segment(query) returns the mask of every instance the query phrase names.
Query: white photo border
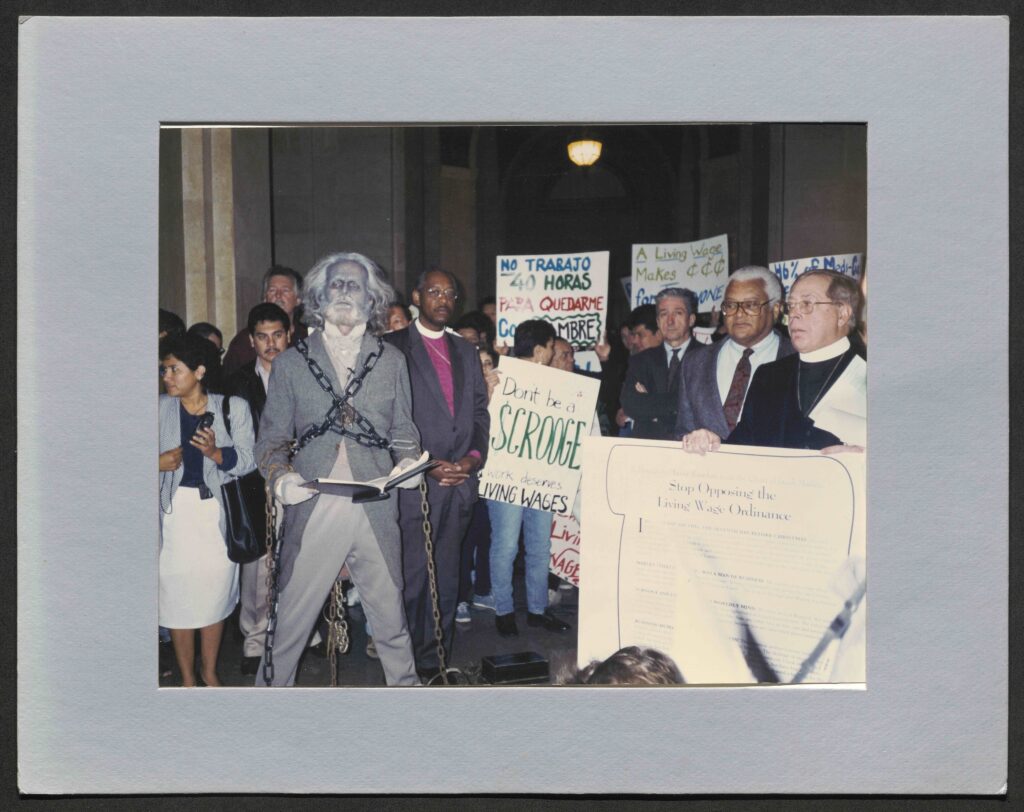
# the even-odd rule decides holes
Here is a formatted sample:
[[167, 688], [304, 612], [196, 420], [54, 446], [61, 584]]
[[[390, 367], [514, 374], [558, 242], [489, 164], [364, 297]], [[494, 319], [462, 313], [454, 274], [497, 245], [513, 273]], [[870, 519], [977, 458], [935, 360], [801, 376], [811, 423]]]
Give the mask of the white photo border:
[[[20, 790], [25, 793], [326, 792], [359, 793], [1004, 793], [1007, 762], [1008, 387], [1006, 345], [969, 321], [1008, 322], [1008, 19], [995, 17], [613, 18], [32, 18], [19, 29], [18, 416], [18, 705]], [[153, 317], [157, 310], [158, 146], [160, 124], [540, 124], [572, 121], [622, 123], [775, 122], [867, 122], [871, 341], [868, 560], [871, 588], [867, 690], [713, 689], [424, 689], [162, 690], [156, 687], [156, 411]], [[470, 757], [456, 768], [443, 754], [457, 751]], [[551, 725], [568, 748], [552, 750]]]

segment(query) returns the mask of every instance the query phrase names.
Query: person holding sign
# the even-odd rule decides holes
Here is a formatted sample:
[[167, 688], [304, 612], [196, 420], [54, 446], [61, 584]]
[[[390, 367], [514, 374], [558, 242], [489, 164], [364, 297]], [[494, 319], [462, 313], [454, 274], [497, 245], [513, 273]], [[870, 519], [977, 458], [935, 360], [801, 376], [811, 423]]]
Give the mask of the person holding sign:
[[[286, 506], [277, 583], [280, 593], [273, 639], [268, 641], [255, 684], [293, 685], [300, 656], [341, 567], [346, 563], [374, 632], [374, 640], [387, 685], [419, 685], [402, 600], [401, 548], [397, 499], [354, 504], [352, 497], [315, 492], [305, 483], [321, 477], [363, 481], [398, 474], [415, 464], [420, 454], [419, 434], [413, 422], [408, 372], [404, 355], [375, 335], [385, 330], [388, 307], [395, 295], [377, 264], [359, 253], [338, 253], [322, 258], [307, 276], [306, 320], [317, 332], [279, 355], [273, 362], [256, 450], [259, 467], [274, 495]], [[416, 488], [421, 475], [398, 486]]]
[[[460, 550], [478, 493], [478, 471], [485, 460], [490, 423], [487, 391], [476, 347], [454, 333], [446, 332], [446, 325], [452, 319], [459, 296], [455, 277], [438, 267], [421, 274], [411, 297], [420, 312], [416, 320], [404, 329], [388, 334], [385, 339], [404, 354], [409, 370], [414, 421], [419, 431], [422, 445], [440, 464], [428, 473], [427, 485], [441, 625], [445, 650], [450, 658], [454, 634], [454, 621], [459, 584]], [[399, 496], [405, 612], [414, 647], [417, 672], [429, 681], [440, 669], [428, 575], [420, 491], [405, 490]]]
[[776, 275], [764, 267], [748, 266], [735, 271], [730, 277], [721, 308], [728, 339], [712, 344], [706, 351], [689, 355], [682, 367], [675, 432], [678, 439], [698, 429], [705, 429], [726, 438], [738, 423], [751, 377], [761, 365], [791, 355], [794, 351], [790, 339], [773, 329], [783, 307], [781, 283]]
[[[518, 636], [513, 599], [513, 565], [517, 554], [520, 529], [523, 533], [526, 562], [527, 623], [532, 627], [542, 627], [550, 631], [561, 632], [568, 630], [571, 626], [548, 610], [548, 576], [550, 560], [552, 512], [489, 499], [487, 503], [492, 530], [490, 557], [491, 586], [495, 604], [497, 630], [502, 637]], [[545, 366], [549, 366], [553, 357], [556, 334], [554, 327], [547, 321], [535, 319], [519, 323], [515, 332], [512, 353], [513, 357]]]
[[[855, 327], [859, 298], [858, 281], [833, 271], [815, 270], [801, 275], [793, 285], [786, 306], [792, 343], [798, 353], [761, 366], [751, 380], [740, 422], [724, 441], [732, 444], [822, 450], [824, 454], [845, 451], [863, 451], [866, 443], [866, 363], [851, 345], [848, 335]], [[682, 442], [684, 450], [699, 453], [719, 448], [723, 436], [705, 427], [684, 435]]]
[[665, 440], [674, 438], [678, 401], [678, 386], [680, 369], [686, 354], [703, 349], [703, 345], [693, 340], [691, 331], [696, 319], [698, 300], [691, 290], [679, 288], [666, 288], [657, 294], [655, 302], [658, 327], [662, 337], [662, 342], [631, 357], [621, 395], [622, 407], [626, 415], [635, 421], [631, 436], [635, 438]]

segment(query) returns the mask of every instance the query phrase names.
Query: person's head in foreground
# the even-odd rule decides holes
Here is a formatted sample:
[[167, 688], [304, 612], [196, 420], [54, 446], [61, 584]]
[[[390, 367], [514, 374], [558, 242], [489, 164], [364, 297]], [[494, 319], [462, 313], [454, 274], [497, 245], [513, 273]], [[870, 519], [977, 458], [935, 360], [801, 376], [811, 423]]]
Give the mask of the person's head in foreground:
[[793, 285], [786, 303], [786, 309], [789, 316], [788, 328], [793, 346], [801, 353], [808, 353], [826, 347], [847, 336], [856, 326], [856, 315], [859, 305], [860, 295], [857, 280], [834, 271], [817, 270], [807, 272], [800, 276]]
[[563, 683], [567, 685], [613, 685], [644, 686], [677, 685], [686, 684], [683, 676], [674, 661], [663, 653], [653, 648], [630, 646], [619, 650], [603, 661], [593, 661]]

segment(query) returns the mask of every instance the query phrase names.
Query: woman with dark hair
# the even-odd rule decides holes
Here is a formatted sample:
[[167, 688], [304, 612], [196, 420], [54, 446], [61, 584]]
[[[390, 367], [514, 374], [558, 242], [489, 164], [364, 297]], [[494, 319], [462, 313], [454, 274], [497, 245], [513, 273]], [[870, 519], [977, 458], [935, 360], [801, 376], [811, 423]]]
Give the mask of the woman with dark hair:
[[254, 469], [254, 435], [248, 403], [239, 398], [230, 398], [230, 432], [225, 424], [223, 410], [225, 398], [214, 392], [220, 369], [217, 349], [209, 340], [193, 335], [169, 335], [160, 344], [160, 374], [167, 394], [159, 398], [159, 491], [160, 506], [159, 625], [169, 628], [184, 687], [195, 686], [195, 629], [200, 630], [201, 676], [207, 686], [220, 686], [216, 666], [224, 623], [238, 601], [238, 565], [228, 560], [224, 538], [225, 522], [221, 485]]

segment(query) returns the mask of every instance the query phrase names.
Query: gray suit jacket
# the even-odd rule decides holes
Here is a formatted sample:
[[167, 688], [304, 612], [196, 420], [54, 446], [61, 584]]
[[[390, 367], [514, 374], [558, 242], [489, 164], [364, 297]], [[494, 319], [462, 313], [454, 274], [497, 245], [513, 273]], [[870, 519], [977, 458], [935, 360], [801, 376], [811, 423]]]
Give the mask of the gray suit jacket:
[[[394, 451], [365, 447], [346, 437], [344, 441], [354, 478], [363, 481], [386, 475], [400, 459], [419, 457], [419, 434], [412, 420], [408, 372], [404, 356], [385, 342], [382, 354], [353, 399], [354, 407], [370, 421], [381, 436], [408, 446]], [[288, 469], [272, 467], [289, 465], [289, 444], [309, 427], [321, 423], [332, 404], [331, 398], [319, 385], [297, 349], [289, 348], [273, 361], [268, 397], [261, 418], [255, 458], [261, 472], [270, 483]], [[401, 551], [397, 515], [397, 498], [363, 505], [393, 579], [401, 587]], [[327, 476], [335, 463], [342, 435], [329, 431], [308, 443], [291, 461], [291, 466], [306, 480]], [[307, 522], [318, 500], [318, 496], [297, 505], [286, 506], [281, 568], [282, 585], [287, 582]], [[339, 395], [343, 392], [324, 344], [322, 334], [318, 331], [307, 339], [310, 357], [318, 363]], [[363, 338], [355, 370], [361, 370], [369, 354], [376, 350], [377, 340], [368, 333]]]
[[[724, 406], [719, 393], [717, 374], [718, 357], [728, 340], [723, 340], [713, 344], [701, 353], [687, 354], [680, 371], [679, 397], [675, 435], [677, 439], [690, 432], [701, 428], [711, 430], [724, 440], [730, 433], [724, 413]], [[775, 361], [790, 355], [795, 351], [788, 337], [778, 333], [780, 340]]]
[[[208, 397], [207, 410], [214, 414], [213, 430], [218, 448], [234, 446], [237, 456], [236, 465], [228, 472], [220, 470], [214, 461], [203, 457], [203, 477], [207, 486], [221, 505], [220, 528], [223, 535], [226, 528], [222, 499], [221, 486], [232, 479], [245, 475], [254, 469], [253, 454], [253, 426], [248, 405], [243, 399], [234, 397], [230, 406], [231, 434], [227, 430], [222, 415], [223, 396], [211, 393]], [[180, 447], [191, 438], [181, 438], [180, 413], [180, 398], [161, 394], [159, 401], [159, 453]], [[171, 502], [184, 473], [184, 465], [171, 472], [160, 472], [159, 479], [161, 529], [164, 512], [171, 511]]]

